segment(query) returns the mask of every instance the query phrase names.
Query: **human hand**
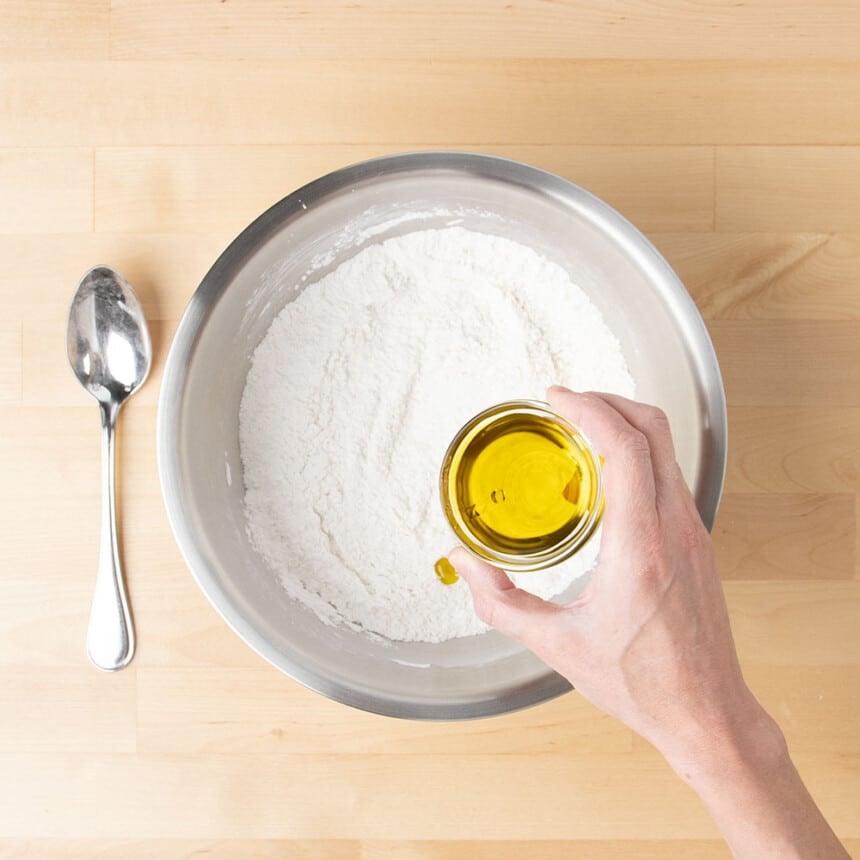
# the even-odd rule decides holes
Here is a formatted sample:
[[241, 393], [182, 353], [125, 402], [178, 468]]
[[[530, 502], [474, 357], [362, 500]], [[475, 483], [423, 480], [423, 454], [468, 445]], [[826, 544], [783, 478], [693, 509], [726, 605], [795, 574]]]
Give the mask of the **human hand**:
[[514, 587], [505, 573], [458, 548], [450, 554], [452, 563], [471, 588], [477, 614], [490, 625], [524, 645], [571, 682], [580, 694], [648, 739], [671, 759], [684, 757], [686, 749], [759, 713], [740, 671], [711, 541], [677, 465], [668, 420], [660, 410], [613, 395], [576, 393], [553, 387], [548, 394], [551, 407], [574, 425], [582, 429], [605, 460], [603, 471], [606, 500], [598, 567], [582, 594], [566, 607], [550, 603]]
[[575, 393], [557, 386], [548, 391], [549, 404], [562, 416], [585, 432], [604, 461], [605, 505], [599, 561], [591, 580], [578, 598], [567, 605], [552, 604], [515, 587], [505, 573], [458, 548], [449, 555], [457, 571], [469, 584], [478, 617], [533, 651], [543, 661], [570, 680], [581, 695], [652, 742], [706, 803], [736, 858], [755, 860], [819, 859], [842, 860], [848, 856], [807, 791], [788, 754], [782, 733], [746, 686], [738, 662], [711, 541], [678, 467], [667, 417], [657, 409], [613, 395]]

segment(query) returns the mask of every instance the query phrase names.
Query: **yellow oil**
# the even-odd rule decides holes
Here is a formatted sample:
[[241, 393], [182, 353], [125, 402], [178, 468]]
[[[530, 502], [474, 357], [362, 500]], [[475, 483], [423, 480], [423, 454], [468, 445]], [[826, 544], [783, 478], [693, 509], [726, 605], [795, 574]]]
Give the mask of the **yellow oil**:
[[457, 582], [459, 578], [457, 573], [451, 562], [445, 557], [441, 557], [434, 563], [434, 570], [439, 580], [446, 585], [451, 585]]
[[484, 426], [453, 453], [448, 472], [449, 487], [462, 524], [474, 539], [495, 553], [510, 555], [528, 555], [551, 549], [570, 535], [597, 504], [597, 467], [591, 455], [551, 416], [526, 411], [506, 414]]

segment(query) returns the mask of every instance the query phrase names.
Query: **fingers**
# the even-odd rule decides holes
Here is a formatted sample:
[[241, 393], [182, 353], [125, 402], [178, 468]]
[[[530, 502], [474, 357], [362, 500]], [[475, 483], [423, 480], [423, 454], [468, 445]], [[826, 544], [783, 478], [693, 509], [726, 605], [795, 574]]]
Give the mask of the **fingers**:
[[658, 504], [662, 501], [669, 501], [678, 496], [679, 491], [686, 495], [686, 488], [680, 468], [677, 464], [671, 430], [666, 414], [659, 408], [627, 399], [618, 395], [599, 392], [593, 394], [607, 403], [624, 417], [629, 423], [643, 434], [648, 441], [653, 467]]
[[458, 573], [467, 583], [471, 591], [476, 613], [484, 622], [539, 654], [544, 653], [556, 638], [564, 609], [516, 587], [503, 571], [475, 557], [461, 547], [457, 547], [448, 556]]
[[672, 520], [682, 512], [698, 519], [698, 510], [676, 459], [674, 445], [668, 418], [662, 410], [654, 406], [630, 400], [618, 395], [599, 392], [593, 395], [602, 399], [624, 416], [626, 420], [646, 437], [650, 449], [654, 475], [657, 510], [663, 515], [668, 515]]
[[636, 523], [656, 519], [656, 491], [650, 444], [645, 435], [630, 423], [625, 416], [599, 395], [576, 393], [560, 386], [553, 386], [548, 391], [549, 404], [562, 416], [584, 432], [604, 460], [603, 471], [606, 498], [605, 529], [612, 530], [615, 516], [622, 516], [629, 522], [631, 517]]

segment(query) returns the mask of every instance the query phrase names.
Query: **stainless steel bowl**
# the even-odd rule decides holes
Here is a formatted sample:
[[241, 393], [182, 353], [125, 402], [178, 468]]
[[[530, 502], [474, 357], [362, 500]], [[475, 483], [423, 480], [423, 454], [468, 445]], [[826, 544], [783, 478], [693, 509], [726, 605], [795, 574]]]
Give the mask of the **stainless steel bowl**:
[[522, 648], [494, 632], [439, 644], [381, 642], [348, 630], [329, 627], [288, 597], [248, 541], [242, 502], [243, 484], [238, 439], [238, 408], [252, 353], [278, 312], [298, 294], [295, 287], [320, 277], [365, 245], [395, 235], [457, 222], [468, 228], [509, 237], [530, 246], [566, 268], [599, 307], [619, 340], [637, 384], [637, 397], [665, 408], [674, 430], [679, 461], [706, 524], [712, 526], [723, 484], [727, 435], [724, 393], [714, 349], [696, 307], [672, 269], [646, 238], [612, 208], [584, 190], [556, 176], [517, 162], [474, 154], [434, 152], [391, 156], [351, 166], [316, 180], [283, 199], [246, 228], [215, 263], [192, 298], [176, 333], [162, 383], [157, 430], [160, 477], [169, 518], [183, 556], [204, 593], [233, 630], [264, 658], [299, 682], [345, 704], [382, 714], [421, 719], [471, 718], [505, 712], [552, 698], [570, 689], [569, 684]]

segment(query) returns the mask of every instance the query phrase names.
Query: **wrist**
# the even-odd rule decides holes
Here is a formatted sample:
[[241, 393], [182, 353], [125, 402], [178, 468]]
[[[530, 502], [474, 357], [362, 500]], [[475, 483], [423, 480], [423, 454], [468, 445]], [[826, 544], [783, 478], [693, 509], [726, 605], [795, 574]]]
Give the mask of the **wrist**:
[[664, 751], [671, 766], [695, 791], [708, 809], [735, 856], [760, 860], [800, 860], [804, 858], [849, 858], [810, 796], [790, 758], [784, 736], [775, 722], [747, 690], [741, 705], [715, 719], [695, 720], [692, 729], [678, 736], [679, 740]]
[[748, 690], [733, 708], [692, 722], [661, 750], [669, 763], [680, 777], [701, 792], [709, 783], [740, 779], [745, 773], [754, 772], [760, 775], [772, 772], [790, 761], [784, 736], [780, 728]]

